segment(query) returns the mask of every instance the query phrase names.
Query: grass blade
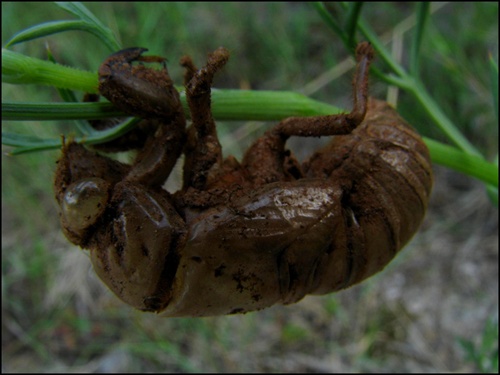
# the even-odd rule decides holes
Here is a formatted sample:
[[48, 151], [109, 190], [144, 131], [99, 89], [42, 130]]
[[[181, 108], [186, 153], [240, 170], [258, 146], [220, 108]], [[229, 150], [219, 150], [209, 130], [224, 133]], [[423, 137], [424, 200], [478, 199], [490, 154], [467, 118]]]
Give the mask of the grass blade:
[[428, 138], [424, 138], [425, 142], [429, 149], [431, 156], [432, 162], [451, 168], [467, 175], [472, 176], [498, 189], [498, 169], [496, 165], [488, 162], [479, 156], [466, 153], [451, 146], [446, 145]]
[[[13, 155], [46, 150], [61, 148], [61, 139], [41, 139], [41, 138], [14, 133], [6, 133], [2, 132], [2, 144], [15, 147], [9, 154]], [[97, 144], [110, 141], [119, 137], [134, 128], [141, 119], [131, 118], [112, 128], [100, 131], [95, 131], [90, 134], [71, 138], [76, 142], [81, 142], [87, 144]]]
[[413, 33], [413, 38], [411, 46], [410, 55], [410, 63], [409, 70], [410, 74], [415, 78], [419, 75], [419, 71], [420, 49], [423, 36], [425, 29], [426, 22], [429, 16], [430, 4], [429, 2], [422, 2], [417, 4], [417, 10], [416, 14], [417, 20], [415, 29]]
[[112, 104], [107, 102], [97, 103], [56, 103], [50, 102], [46, 103], [42, 102], [36, 103], [24, 103], [4, 102], [2, 105], [2, 119], [14, 121], [33, 121], [56, 120], [96, 119], [119, 117], [125, 114], [115, 109]]
[[121, 46], [112, 30], [101, 23], [97, 17], [91, 12], [80, 2], [56, 2], [56, 5], [68, 12], [83, 20], [86, 24], [87, 28], [82, 30], [90, 32], [100, 39], [113, 52], [121, 49]]
[[349, 7], [347, 17], [347, 21], [345, 27], [349, 49], [353, 52], [355, 49], [355, 42], [356, 44], [355, 38], [357, 27], [358, 22], [360, 14], [363, 4], [363, 2], [352, 2], [354, 3], [349, 3]]
[[88, 32], [100, 39], [111, 51], [116, 51], [122, 48], [111, 30], [105, 26], [84, 6], [80, 3], [59, 2], [58, 6], [81, 19], [78, 20], [72, 20], [52, 21], [33, 26], [16, 34], [7, 42], [6, 47], [31, 40], [66, 31], [77, 30]]
[[347, 44], [348, 39], [347, 35], [339, 24], [326, 8], [323, 2], [314, 2], [313, 4], [316, 10], [326, 24]]
[[7, 47], [20, 43], [43, 37], [65, 31], [72, 30], [80, 30], [85, 29], [87, 25], [85, 21], [79, 20], [65, 20], [61, 21], [56, 21], [48, 22], [33, 26], [20, 32], [16, 34], [6, 43], [5, 47]]

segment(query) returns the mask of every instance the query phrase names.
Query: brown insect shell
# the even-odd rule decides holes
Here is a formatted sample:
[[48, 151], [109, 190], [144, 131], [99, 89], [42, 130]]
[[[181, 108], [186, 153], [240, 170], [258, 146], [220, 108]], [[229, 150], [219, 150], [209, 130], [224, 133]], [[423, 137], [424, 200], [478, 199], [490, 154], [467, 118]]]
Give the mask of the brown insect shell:
[[258, 187], [224, 205], [189, 214], [189, 209], [184, 213], [188, 220], [188, 235], [186, 245], [178, 248], [180, 261], [172, 288], [171, 299], [162, 313], [167, 316], [208, 316], [257, 310], [278, 303], [294, 303], [308, 294], [321, 294], [333, 292], [355, 284], [382, 270], [415, 234], [424, 217], [432, 186], [432, 172], [428, 150], [418, 134], [387, 103], [371, 99], [365, 121], [348, 136], [335, 137], [324, 149], [313, 155], [304, 168], [310, 177], [291, 182], [277, 182]]
[[[154, 311], [170, 316], [207, 316], [250, 311], [268, 307], [278, 302], [287, 304], [298, 301], [307, 294], [329, 293], [357, 283], [383, 269], [417, 230], [424, 216], [432, 184], [432, 173], [428, 151], [418, 134], [407, 125], [387, 103], [370, 100], [365, 120], [349, 135], [337, 136], [323, 149], [315, 153], [303, 166], [295, 181], [282, 181], [243, 188], [236, 194], [221, 195], [224, 199], [205, 200], [202, 208], [190, 199], [190, 187], [173, 196], [154, 183], [145, 184], [134, 176], [150, 163], [135, 164], [132, 172], [130, 167], [93, 153], [76, 144], [65, 145], [56, 175], [55, 185], [56, 197], [62, 209], [63, 231], [73, 243], [90, 250], [93, 265], [100, 278], [125, 302], [141, 310]], [[139, 57], [144, 50], [135, 48], [110, 57], [101, 68], [103, 91], [109, 88], [112, 99], [122, 106], [142, 106], [133, 110], [134, 115], [143, 111], [149, 116], [169, 117], [168, 113], [184, 125], [178, 97], [169, 79], [163, 88], [149, 88], [154, 79], [164, 82], [166, 71], [148, 72], [139, 66], [131, 66], [132, 60], [161, 61], [161, 57]], [[171, 101], [173, 114], [157, 103], [147, 109], [142, 105], [145, 91], [157, 97], [158, 92], [167, 89], [162, 100]], [[220, 176], [219, 181], [232, 181], [248, 174], [239, 167]], [[83, 217], [72, 214], [72, 207], [82, 208]], [[201, 191], [206, 196], [214, 195], [214, 191]], [[68, 207], [68, 196], [75, 199]]]
[[[190, 216], [194, 219], [188, 223], [189, 231], [186, 244], [178, 249], [180, 261], [172, 288], [172, 298], [161, 314], [169, 316], [206, 316], [235, 313], [257, 310], [273, 305], [277, 302], [290, 303], [297, 301], [314, 288], [316, 266], [320, 255], [331, 242], [331, 231], [339, 201], [335, 199], [340, 192], [338, 188], [320, 180], [300, 180], [289, 183], [274, 183], [257, 188], [252, 192], [231, 202], [227, 205], [215, 207]], [[331, 283], [342, 285], [347, 271], [340, 266]]]

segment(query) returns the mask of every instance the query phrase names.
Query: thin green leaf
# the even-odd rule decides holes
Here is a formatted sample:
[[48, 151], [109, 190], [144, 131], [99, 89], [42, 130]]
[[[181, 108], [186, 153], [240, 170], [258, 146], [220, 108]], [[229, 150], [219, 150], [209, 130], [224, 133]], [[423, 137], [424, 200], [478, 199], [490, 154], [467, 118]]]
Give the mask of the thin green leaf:
[[51, 102], [27, 103], [2, 102], [2, 120], [24, 121], [37, 120], [37, 121], [52, 120], [96, 119], [117, 117], [125, 115], [123, 113], [115, 109], [112, 104], [108, 102], [90, 103], [84, 103], [80, 102], [74, 103], [55, 103]]
[[7, 154], [11, 155], [20, 154], [30, 152], [40, 151], [58, 148], [61, 146], [61, 139], [44, 139], [21, 134], [13, 133], [6, 133], [2, 132], [2, 144], [15, 147], [12, 151]]
[[105, 27], [95, 15], [91, 12], [80, 2], [54, 2], [58, 7], [68, 12], [77, 17], [90, 23], [93, 23], [102, 27]]
[[345, 29], [347, 36], [348, 45], [350, 50], [354, 51], [356, 42], [355, 39], [358, 21], [363, 4], [363, 2], [353, 2], [349, 4], [347, 16], [347, 20], [346, 24]]
[[65, 102], [74, 103], [79, 102], [74, 93], [74, 92], [68, 89], [57, 88], [57, 90], [60, 96], [63, 100]]
[[[56, 88], [60, 96], [65, 102], [74, 103], [79, 102], [75, 95], [73, 91], [69, 90], [70, 89]], [[93, 129], [89, 122], [84, 120], [74, 120], [75, 124], [82, 134], [90, 134]], [[56, 60], [51, 52], [50, 48], [47, 43], [46, 48], [48, 60], [56, 64]]]
[[83, 29], [88, 26], [86, 22], [81, 20], [65, 20], [61, 21], [56, 21], [48, 22], [33, 26], [20, 32], [16, 34], [6, 43], [5, 47], [7, 47], [20, 43], [43, 37], [54, 34], [70, 30], [79, 30]]
[[[14, 155], [25, 153], [53, 149], [61, 148], [61, 139], [43, 139], [31, 136], [13, 133], [6, 133], [2, 132], [2, 144], [15, 147], [9, 154]], [[90, 134], [71, 138], [76, 142], [88, 144], [97, 144], [107, 142], [117, 138], [134, 128], [141, 119], [131, 118], [112, 128], [101, 131], [95, 131]]]
[[488, 162], [479, 156], [468, 154], [451, 146], [446, 145], [428, 138], [424, 138], [424, 140], [429, 149], [431, 156], [433, 162], [450, 168], [460, 172], [474, 177], [498, 189], [498, 169], [496, 165]]
[[425, 28], [426, 22], [429, 16], [430, 4], [429, 2], [421, 2], [417, 4], [417, 16], [416, 26], [413, 33], [413, 38], [411, 46], [410, 55], [410, 65], [409, 69], [410, 75], [415, 78], [419, 75], [419, 71], [420, 49]]
[[344, 44], [347, 44], [348, 39], [347, 35], [334, 17], [330, 13], [326, 8], [323, 2], [314, 2], [313, 4], [316, 10], [326, 24], [343, 40]]
[[467, 153], [481, 157], [480, 153], [458, 129], [444, 113], [438, 105], [419, 81], [416, 81], [411, 87], [411, 91], [422, 106], [440, 128], [454, 144]]
[[100, 22], [98, 18], [91, 12], [80, 2], [56, 2], [56, 5], [68, 12], [80, 18], [86, 22], [89, 28], [85, 30], [91, 32], [105, 43], [108, 48], [112, 51], [116, 51], [121, 49], [121, 45], [116, 38], [115, 34], [110, 29]]
[[75, 139], [80, 142], [84, 142], [87, 144], [97, 144], [107, 142], [117, 138], [128, 132], [134, 128], [142, 119], [138, 118], [129, 118], [116, 126], [112, 127], [112, 128], [100, 131], [95, 131], [91, 134], [83, 137], [79, 140]]
[[102, 41], [112, 51], [116, 51], [122, 48], [111, 30], [103, 25], [90, 11], [80, 3], [57, 3], [57, 5], [81, 19], [78, 20], [67, 20], [46, 22], [26, 29], [16, 34], [7, 42], [6, 47], [31, 40], [66, 31], [77, 30], [88, 32], [94, 35]]

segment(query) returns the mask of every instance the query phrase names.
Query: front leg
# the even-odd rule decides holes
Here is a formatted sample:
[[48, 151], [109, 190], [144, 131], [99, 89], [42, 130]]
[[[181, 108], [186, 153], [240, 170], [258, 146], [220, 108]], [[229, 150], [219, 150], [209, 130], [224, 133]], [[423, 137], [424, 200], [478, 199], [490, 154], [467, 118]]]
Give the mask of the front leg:
[[146, 311], [159, 311], [167, 306], [172, 296], [174, 278], [184, 245], [187, 231], [185, 223], [174, 208], [167, 193], [162, 190], [154, 191], [132, 183], [122, 182], [115, 186], [108, 212], [113, 215], [106, 226], [97, 230], [89, 246], [93, 267], [100, 278], [120, 299], [138, 309]]
[[[162, 62], [162, 57], [141, 57], [142, 48], [120, 51], [108, 58], [100, 68], [100, 92], [114, 104], [130, 114], [142, 117], [156, 124], [157, 131], [150, 135], [132, 166], [127, 166], [86, 150], [83, 146], [72, 143], [63, 146], [63, 156], [59, 161], [54, 185], [57, 199], [61, 209], [61, 222], [64, 232], [70, 241], [90, 251], [92, 263], [97, 274], [117, 296], [129, 304], [141, 310], [154, 311], [163, 309], [169, 302], [172, 292], [173, 280], [185, 240], [186, 224], [173, 205], [170, 194], [160, 187], [167, 177], [182, 151], [185, 139], [185, 119], [179, 96], [165, 69], [159, 71], [141, 66], [132, 66], [133, 61]], [[151, 94], [157, 102], [151, 100]]]
[[160, 70], [149, 68], [142, 65], [133, 65], [134, 61], [145, 62], [158, 62], [163, 63], [165, 59], [157, 56], [140, 56], [147, 49], [141, 48], [130, 48], [117, 52], [106, 59], [99, 69], [99, 92], [117, 107], [132, 115], [148, 119], [153, 129], [156, 128], [156, 132], [149, 137], [140, 151], [126, 180], [133, 183], [139, 183], [146, 186], [159, 187], [164, 183], [182, 152], [185, 140], [185, 126], [186, 122], [178, 91], [176, 90], [165, 66]]

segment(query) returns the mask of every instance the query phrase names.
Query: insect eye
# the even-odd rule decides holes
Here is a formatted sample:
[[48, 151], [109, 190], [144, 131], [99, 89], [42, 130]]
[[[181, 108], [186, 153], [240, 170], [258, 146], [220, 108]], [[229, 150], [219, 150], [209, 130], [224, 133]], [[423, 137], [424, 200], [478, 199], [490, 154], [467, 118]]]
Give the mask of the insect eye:
[[79, 231], [85, 229], [95, 223], [96, 221], [104, 211], [109, 197], [109, 189], [110, 185], [104, 180], [99, 178], [89, 178], [69, 185], [62, 202], [62, 213], [67, 224], [74, 231]]

